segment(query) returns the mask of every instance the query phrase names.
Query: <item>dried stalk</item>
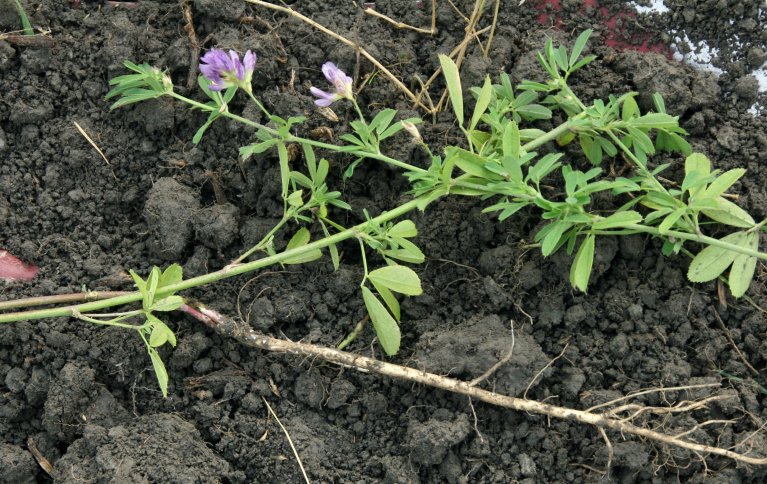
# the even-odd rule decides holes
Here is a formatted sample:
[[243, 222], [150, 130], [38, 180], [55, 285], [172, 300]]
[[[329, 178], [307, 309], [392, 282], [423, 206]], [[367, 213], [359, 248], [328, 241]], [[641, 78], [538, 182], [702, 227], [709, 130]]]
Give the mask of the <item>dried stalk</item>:
[[431, 0], [432, 9], [431, 20], [431, 28], [427, 29], [410, 25], [393, 19], [385, 15], [378, 12], [372, 8], [364, 8], [364, 13], [383, 20], [390, 23], [399, 29], [409, 29], [420, 33], [432, 35], [436, 33], [436, 0]]

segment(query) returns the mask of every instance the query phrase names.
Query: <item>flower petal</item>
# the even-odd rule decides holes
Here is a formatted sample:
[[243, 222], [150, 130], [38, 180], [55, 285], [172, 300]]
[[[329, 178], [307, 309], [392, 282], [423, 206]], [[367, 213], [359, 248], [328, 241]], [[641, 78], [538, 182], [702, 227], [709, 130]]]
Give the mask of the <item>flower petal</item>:
[[327, 62], [322, 65], [322, 71], [324, 75], [329, 82], [333, 83], [335, 78], [336, 78], [336, 74], [339, 70], [335, 64], [331, 62]]
[[256, 54], [251, 51], [252, 50], [247, 50], [243, 58], [243, 62], [246, 72], [252, 72], [255, 68], [257, 58]]

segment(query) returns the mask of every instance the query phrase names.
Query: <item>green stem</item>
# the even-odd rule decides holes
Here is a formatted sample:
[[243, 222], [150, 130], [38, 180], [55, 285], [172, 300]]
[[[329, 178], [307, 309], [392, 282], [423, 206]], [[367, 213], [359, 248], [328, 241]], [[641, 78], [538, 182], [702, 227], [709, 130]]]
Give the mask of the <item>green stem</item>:
[[230, 265], [235, 265], [240, 263], [254, 253], [264, 248], [277, 231], [289, 221], [297, 212], [292, 207], [273, 228], [254, 246], [230, 263]]
[[657, 236], [671, 237], [698, 242], [706, 245], [719, 247], [725, 249], [764, 260], [767, 260], [767, 253], [763, 253], [749, 248], [737, 245], [707, 236], [676, 231], [667, 231], [661, 234], [658, 228], [645, 226], [640, 224], [627, 224], [623, 226], [627, 229], [650, 234]]
[[[395, 159], [379, 153], [375, 153], [359, 151], [346, 151], [344, 146], [340, 146], [292, 135], [290, 135], [284, 138], [284, 142], [291, 142], [310, 145], [314, 147], [326, 149], [338, 152], [345, 152], [355, 156], [375, 159], [412, 172], [426, 173], [427, 170]], [[228, 118], [266, 132], [281, 139], [282, 135], [275, 129], [227, 111], [223, 111], [221, 115]], [[169, 94], [176, 99], [189, 104], [204, 111], [211, 112], [216, 111], [217, 108], [196, 101], [173, 92]]]
[[[321, 249], [355, 237], [364, 231], [370, 221], [366, 221], [344, 231], [287, 251], [233, 267], [231, 266], [218, 271], [182, 281], [178, 283], [160, 288], [155, 297], [159, 297], [230, 278], [276, 264], [287, 259], [296, 257], [317, 249]], [[82, 315], [81, 313], [92, 312], [101, 309], [133, 303], [142, 300], [142, 295], [138, 292], [133, 292], [123, 296], [71, 306], [0, 314], [0, 323]], [[374, 223], [381, 224], [390, 221], [416, 209], [418, 205], [428, 194], [405, 203], [372, 219]], [[130, 329], [137, 329], [132, 325]], [[103, 325], [103, 320], [98, 322]]]
[[266, 115], [267, 119], [271, 118], [271, 114], [267, 111], [263, 104], [253, 95], [252, 91], [247, 91], [246, 89], [246, 91], [250, 98], [259, 108], [262, 112]]
[[529, 152], [551, 141], [555, 140], [573, 127], [571, 121], [584, 117], [580, 114], [561, 124], [554, 129], [530, 141], [522, 146], [525, 151]]
[[72, 315], [76, 318], [93, 324], [111, 326], [118, 327], [126, 329], [139, 330], [144, 326], [142, 325], [134, 325], [122, 323], [118, 322], [123, 318], [117, 318], [110, 320], [105, 321], [79, 314], [80, 315]]
[[[158, 289], [157, 297], [200, 286], [260, 269], [317, 249], [321, 249], [358, 236], [370, 222], [366, 221], [358, 225], [341, 231], [333, 235], [284, 252], [239, 265], [227, 267], [221, 270], [193, 278]], [[0, 314], [0, 323], [82, 315], [81, 313], [91, 312], [106, 308], [129, 304], [142, 300], [142, 295], [138, 292], [131, 292], [119, 296], [72, 306], [33, 310]], [[417, 208], [420, 203], [433, 195], [429, 192], [387, 212], [375, 217], [373, 221], [380, 224], [392, 220]], [[572, 127], [566, 122], [522, 147], [528, 151], [555, 139]], [[212, 111], [211, 107], [173, 93], [174, 97], [206, 111]], [[232, 119], [241, 120], [247, 124], [275, 133], [275, 130], [227, 112]], [[1, 308], [10, 309], [24, 306], [15, 306], [13, 300], [2, 303]], [[327, 220], [333, 227], [340, 228], [337, 224]], [[689, 238], [699, 239], [684, 233]], [[458, 180], [468, 176], [463, 174]], [[104, 324], [102, 320], [97, 324]]]
[[358, 115], [360, 120], [363, 124], [367, 125], [367, 123], [363, 114], [358, 104], [355, 99], [350, 99]]

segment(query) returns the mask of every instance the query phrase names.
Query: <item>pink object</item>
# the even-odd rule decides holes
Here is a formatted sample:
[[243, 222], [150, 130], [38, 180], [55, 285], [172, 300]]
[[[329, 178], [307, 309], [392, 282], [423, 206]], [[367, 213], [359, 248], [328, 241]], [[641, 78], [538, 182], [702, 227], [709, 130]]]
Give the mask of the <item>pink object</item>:
[[26, 264], [22, 261], [5, 250], [0, 249], [0, 280], [9, 281], [30, 281], [37, 275], [38, 267]]

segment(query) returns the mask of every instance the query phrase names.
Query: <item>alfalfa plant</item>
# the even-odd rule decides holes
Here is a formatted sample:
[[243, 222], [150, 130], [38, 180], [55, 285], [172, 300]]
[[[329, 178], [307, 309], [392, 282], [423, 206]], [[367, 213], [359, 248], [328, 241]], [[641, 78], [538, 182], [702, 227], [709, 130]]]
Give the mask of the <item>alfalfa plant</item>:
[[[167, 374], [157, 349], [167, 343], [175, 344], [175, 335], [157, 314], [176, 309], [210, 320], [219, 317], [215, 311], [190, 303], [178, 294], [185, 290], [277, 264], [302, 264], [329, 255], [334, 268], [340, 265], [338, 245], [352, 238], [358, 242], [364, 271], [359, 290], [381, 345], [389, 356], [400, 350], [400, 295], [413, 296], [423, 292], [417, 272], [404, 264], [420, 264], [426, 258], [413, 241], [419, 232], [412, 220], [399, 219], [415, 209], [424, 210], [437, 199], [453, 195], [478, 197], [490, 201], [485, 209], [503, 220], [522, 210], [535, 210], [546, 224], [533, 238], [545, 257], [563, 249], [573, 256], [569, 279], [575, 289], [588, 291], [597, 237], [644, 233], [662, 239], [664, 254], [684, 252], [693, 256], [688, 275], [692, 282], [711, 281], [729, 271], [727, 280], [734, 297], [743, 296], [752, 280], [757, 259], [767, 259], [757, 248], [764, 225], [723, 196], [744, 175], [744, 170], [715, 171], [704, 154], [692, 153], [676, 117], [667, 113], [661, 97], [655, 94], [655, 112], [641, 112], [633, 92], [585, 104], [567, 84], [571, 74], [592, 61], [594, 56], [580, 57], [591, 31], [579, 35], [571, 52], [548, 41], [538, 59], [549, 77], [542, 82], [524, 81], [514, 87], [507, 74], [501, 74], [497, 85], [488, 76], [481, 86], [471, 89], [475, 108], [466, 114], [459, 70], [448, 57], [439, 56], [457, 125], [465, 136], [465, 144], [446, 146], [439, 154], [424, 144], [417, 130], [420, 119], [397, 120], [397, 111], [386, 108], [367, 120], [354, 97], [351, 78], [330, 61], [321, 70], [333, 88], [328, 92], [312, 87], [317, 105], [325, 107], [336, 102], [350, 102], [358, 115], [338, 145], [298, 136], [303, 116], [282, 117], [269, 112], [252, 90], [251, 80], [257, 59], [249, 50], [242, 60], [236, 52], [215, 49], [203, 55], [199, 83], [205, 102], [178, 95], [168, 75], [150, 65], [124, 62], [129, 74], [112, 79], [113, 109], [167, 95], [209, 115], [191, 141], [200, 143], [207, 129], [220, 118], [227, 118], [256, 128], [254, 142], [239, 149], [243, 159], [257, 153], [276, 152], [284, 216], [261, 241], [220, 270], [184, 281], [178, 265], [152, 270], [146, 280], [134, 274], [137, 292], [77, 305], [1, 314], [0, 323], [67, 315], [97, 324], [115, 325], [136, 330], [146, 344], [163, 394], [167, 393]], [[317, 156], [316, 149], [353, 159], [346, 176], [360, 163], [375, 159], [401, 170], [411, 183], [411, 199], [399, 206], [367, 218], [354, 226], [343, 226], [337, 214], [352, 207], [329, 184], [330, 160]], [[381, 143], [405, 130], [431, 157], [425, 168], [385, 155]], [[657, 176], [670, 165], [654, 161], [665, 151], [685, 154], [685, 177], [678, 186], [667, 183]], [[264, 125], [231, 112], [228, 105], [238, 92], [244, 92], [269, 121]], [[606, 158], [624, 157], [634, 166], [628, 177], [606, 175], [600, 167]], [[537, 128], [536, 121], [550, 119], [554, 110], [562, 111], [567, 120], [547, 133]], [[585, 160], [549, 148], [554, 140], [560, 146], [577, 142]], [[95, 310], [142, 301], [142, 309], [95, 315]], [[599, 194], [610, 194], [620, 204], [597, 211], [592, 200]], [[292, 144], [303, 154], [303, 166], [292, 162], [288, 152]], [[275, 234], [289, 230], [293, 233], [285, 246], [277, 246]], [[561, 184], [561, 194], [546, 189], [544, 181]], [[705, 234], [725, 229], [734, 230], [720, 239]]]

